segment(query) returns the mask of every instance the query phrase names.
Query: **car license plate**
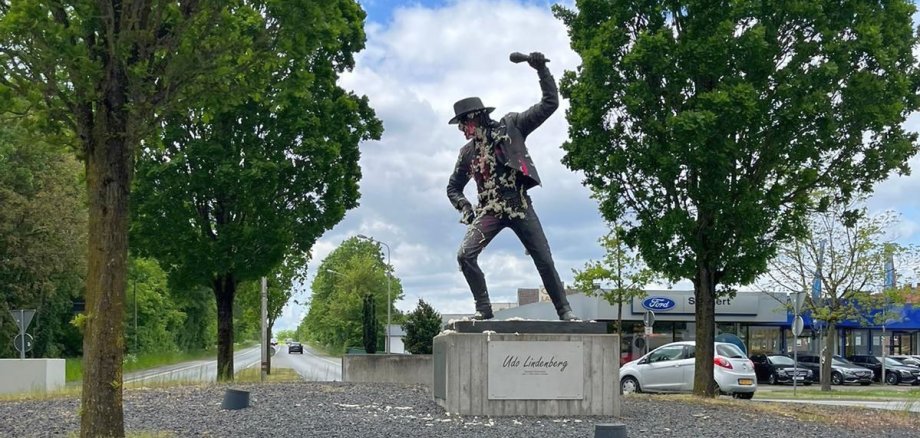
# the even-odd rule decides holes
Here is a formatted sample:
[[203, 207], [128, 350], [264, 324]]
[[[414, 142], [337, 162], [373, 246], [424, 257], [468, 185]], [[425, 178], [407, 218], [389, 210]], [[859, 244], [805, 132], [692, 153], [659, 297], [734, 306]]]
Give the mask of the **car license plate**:
[[804, 377], [802, 376], [797, 376], [793, 378], [798, 381], [804, 380]]
[[753, 384], [753, 380], [751, 379], [738, 379], [738, 384], [741, 385], [751, 385]]

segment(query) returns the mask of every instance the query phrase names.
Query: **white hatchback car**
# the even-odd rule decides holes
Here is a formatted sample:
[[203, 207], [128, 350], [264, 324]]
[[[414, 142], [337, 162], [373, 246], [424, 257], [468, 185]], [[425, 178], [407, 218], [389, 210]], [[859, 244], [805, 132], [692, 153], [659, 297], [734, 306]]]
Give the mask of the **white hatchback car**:
[[[695, 372], [695, 341], [689, 341], [670, 343], [659, 347], [637, 360], [624, 364], [620, 369], [620, 385], [622, 393], [641, 392], [692, 392]], [[720, 392], [737, 398], [748, 399], [752, 398], [757, 388], [757, 382], [754, 365], [738, 347], [732, 344], [716, 342], [714, 360], [714, 378]]]

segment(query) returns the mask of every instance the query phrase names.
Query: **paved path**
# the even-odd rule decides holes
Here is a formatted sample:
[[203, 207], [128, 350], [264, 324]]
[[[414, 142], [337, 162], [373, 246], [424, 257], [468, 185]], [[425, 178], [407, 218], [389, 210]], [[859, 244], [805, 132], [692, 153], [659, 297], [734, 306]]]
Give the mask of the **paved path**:
[[272, 366], [280, 368], [288, 368], [292, 369], [296, 372], [306, 381], [342, 381], [341, 364], [341, 359], [322, 355], [305, 344], [303, 354], [296, 353], [290, 354], [286, 351], [288, 346], [281, 344], [278, 351], [272, 358]]

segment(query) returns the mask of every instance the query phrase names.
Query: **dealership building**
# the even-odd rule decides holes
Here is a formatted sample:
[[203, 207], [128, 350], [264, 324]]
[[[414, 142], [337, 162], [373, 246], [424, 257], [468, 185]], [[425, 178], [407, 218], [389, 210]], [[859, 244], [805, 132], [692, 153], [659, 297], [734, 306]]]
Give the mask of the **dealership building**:
[[[822, 326], [813, 323], [808, 315], [804, 315], [804, 330], [796, 340], [791, 331], [794, 316], [789, 309], [789, 299], [785, 293], [761, 292], [737, 292], [734, 297], [717, 299], [715, 308], [716, 334], [729, 333], [741, 337], [750, 352], [818, 352]], [[695, 305], [693, 291], [665, 290], [647, 290], [645, 296], [621, 305], [624, 334], [621, 350], [625, 360], [643, 354], [646, 350], [674, 341], [693, 340], [695, 336]], [[892, 311], [901, 316], [885, 326], [888, 354], [920, 354], [920, 305], [896, 306]], [[863, 354], [882, 354], [882, 327], [864, 326], [848, 321], [838, 325], [838, 343], [835, 347], [835, 352], [842, 355]], [[546, 293], [539, 289], [518, 289], [518, 306], [496, 311], [495, 318], [500, 320], [514, 318], [556, 320], [556, 312]], [[574, 312], [584, 320], [613, 322], [617, 320], [618, 306], [609, 304], [605, 299], [568, 290], [568, 299]], [[643, 317], [650, 310], [654, 312], [655, 320], [651, 336], [645, 336]]]

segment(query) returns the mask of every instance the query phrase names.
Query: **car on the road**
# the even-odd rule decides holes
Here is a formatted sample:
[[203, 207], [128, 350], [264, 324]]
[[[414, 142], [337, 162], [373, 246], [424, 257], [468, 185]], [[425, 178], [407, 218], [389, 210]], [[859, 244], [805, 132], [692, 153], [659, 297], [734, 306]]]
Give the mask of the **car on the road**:
[[276, 338], [272, 338], [270, 339], [270, 343], [272, 346], [276, 346], [278, 343], [277, 339]]
[[771, 385], [796, 382], [807, 386], [812, 384], [814, 380], [814, 372], [810, 369], [803, 367], [801, 363], [797, 365], [793, 358], [783, 354], [754, 354], [749, 357], [754, 365], [756, 374], [759, 381], [765, 381]]
[[303, 354], [303, 346], [301, 343], [297, 342], [292, 342], [288, 344], [288, 353], [290, 354], [296, 352], [302, 354]]
[[[640, 392], [688, 392], [693, 389], [695, 370], [695, 357], [696, 347], [694, 341], [684, 341], [666, 344], [637, 359], [620, 367], [620, 388], [623, 393]], [[720, 393], [731, 395], [736, 398], [751, 399], [757, 388], [757, 380], [753, 364], [741, 350], [733, 344], [717, 342], [715, 346], [714, 363], [714, 378]]]
[[[872, 382], [873, 374], [872, 370], [857, 365], [835, 354], [832, 358], [831, 369], [832, 367], [831, 383], [835, 385], [841, 385], [849, 383], [858, 383], [864, 386], [869, 386]], [[798, 360], [801, 365], [812, 370], [815, 375], [815, 381], [820, 381], [821, 371], [821, 357], [811, 354], [798, 354]]]
[[912, 366], [906, 365], [902, 362], [889, 357], [883, 358], [878, 356], [870, 355], [853, 355], [847, 357], [850, 361], [858, 365], [873, 370], [875, 381], [881, 381], [882, 377], [882, 362], [884, 358], [885, 369], [884, 381], [891, 385], [896, 385], [900, 383], [906, 383], [914, 385], [920, 385], [920, 368]]

